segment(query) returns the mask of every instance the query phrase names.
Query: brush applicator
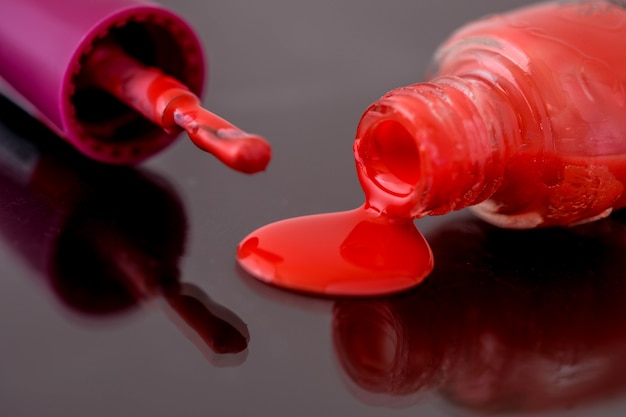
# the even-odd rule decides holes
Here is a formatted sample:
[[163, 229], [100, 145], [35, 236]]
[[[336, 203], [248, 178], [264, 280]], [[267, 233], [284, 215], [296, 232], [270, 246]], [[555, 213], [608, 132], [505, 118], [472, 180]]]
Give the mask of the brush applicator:
[[206, 69], [201, 45], [195, 33], [183, 19], [162, 7], [139, 0], [107, 0], [92, 2], [77, 0], [24, 0], [18, 1], [0, 0], [0, 6], [3, 10], [0, 27], [0, 75], [9, 87], [12, 97], [18, 96], [34, 107], [36, 115], [85, 155], [101, 162], [116, 164], [135, 164], [165, 148], [184, 130], [198, 147], [213, 154], [231, 168], [248, 173], [258, 172], [265, 168], [271, 156], [270, 146], [263, 138], [244, 132], [200, 106]]

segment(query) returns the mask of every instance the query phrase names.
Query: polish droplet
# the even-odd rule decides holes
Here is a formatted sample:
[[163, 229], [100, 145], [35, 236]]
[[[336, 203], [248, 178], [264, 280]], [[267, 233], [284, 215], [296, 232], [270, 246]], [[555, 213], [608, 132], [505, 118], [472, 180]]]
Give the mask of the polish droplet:
[[267, 283], [292, 290], [334, 296], [367, 296], [393, 293], [408, 289], [420, 283], [433, 268], [433, 258], [429, 246], [411, 219], [391, 218], [364, 206], [354, 210], [293, 218], [270, 224], [259, 229], [247, 236], [238, 247], [237, 258], [241, 266], [252, 275]]

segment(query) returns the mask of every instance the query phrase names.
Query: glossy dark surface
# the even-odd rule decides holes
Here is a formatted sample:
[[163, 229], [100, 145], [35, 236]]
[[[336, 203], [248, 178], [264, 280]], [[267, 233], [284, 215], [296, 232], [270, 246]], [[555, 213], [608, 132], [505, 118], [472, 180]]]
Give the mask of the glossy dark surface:
[[[264, 285], [243, 272], [235, 263], [235, 247], [249, 232], [272, 221], [302, 215], [353, 209], [364, 201], [353, 163], [352, 148], [355, 127], [363, 110], [387, 90], [419, 80], [436, 45], [457, 26], [478, 16], [524, 4], [520, 1], [373, 2], [375, 1], [166, 1], [197, 28], [208, 52], [211, 71], [205, 106], [243, 129], [266, 136], [273, 146], [273, 159], [266, 173], [249, 177], [228, 169], [184, 139], [136, 170], [99, 167], [40, 144], [57, 140], [31, 123], [9, 130], [20, 117], [3, 102], [0, 135], [0, 219], [0, 415], [5, 416], [377, 416], [422, 416], [496, 415], [623, 416], [626, 412], [625, 314], [626, 220], [621, 212], [601, 222], [576, 228], [525, 232], [502, 231], [483, 224], [466, 212], [418, 221], [420, 229], [432, 244], [436, 265], [432, 275], [417, 290], [393, 297], [360, 301], [307, 297]], [[25, 135], [36, 140], [24, 145]]]

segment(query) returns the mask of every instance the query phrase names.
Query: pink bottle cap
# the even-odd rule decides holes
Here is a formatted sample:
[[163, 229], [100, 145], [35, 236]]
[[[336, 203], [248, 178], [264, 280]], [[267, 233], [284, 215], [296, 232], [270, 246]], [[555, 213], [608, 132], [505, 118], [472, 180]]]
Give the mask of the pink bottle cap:
[[0, 0], [0, 76], [18, 93], [36, 108], [45, 121], [65, 139], [84, 154], [101, 162], [120, 164], [137, 163], [169, 145], [175, 139], [130, 108], [90, 85], [89, 76], [82, 71], [82, 65], [93, 49], [95, 43], [103, 39], [116, 41], [128, 53], [144, 63], [178, 79], [197, 95], [202, 93], [205, 71], [204, 58], [199, 40], [187, 23], [168, 10], [141, 0], [100, 0], [96, 1], [74, 0]]

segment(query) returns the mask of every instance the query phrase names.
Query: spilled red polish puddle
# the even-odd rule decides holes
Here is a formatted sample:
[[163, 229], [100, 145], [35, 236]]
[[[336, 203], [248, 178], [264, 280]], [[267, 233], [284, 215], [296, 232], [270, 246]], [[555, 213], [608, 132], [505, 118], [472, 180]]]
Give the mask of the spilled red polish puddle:
[[267, 283], [293, 290], [333, 296], [366, 296], [392, 293], [408, 289], [418, 284], [429, 274], [433, 267], [433, 257], [430, 248], [422, 235], [415, 226], [412, 219], [390, 217], [365, 206], [349, 211], [298, 217], [280, 221], [264, 226], [247, 236], [238, 247], [237, 258], [240, 265], [253, 276]]

